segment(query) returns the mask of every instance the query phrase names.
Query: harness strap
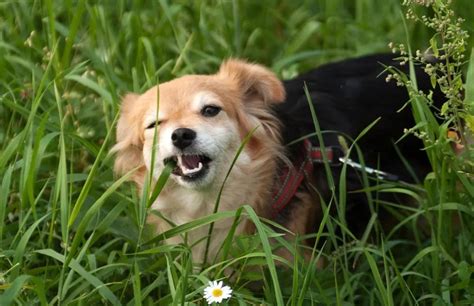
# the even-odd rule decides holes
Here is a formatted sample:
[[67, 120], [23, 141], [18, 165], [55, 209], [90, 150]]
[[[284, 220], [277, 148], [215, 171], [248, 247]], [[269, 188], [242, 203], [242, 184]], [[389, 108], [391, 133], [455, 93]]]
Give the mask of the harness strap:
[[305, 139], [300, 146], [296, 157], [291, 165], [284, 164], [280, 167], [278, 176], [273, 185], [272, 207], [275, 216], [279, 214], [289, 203], [295, 195], [302, 183], [305, 177], [309, 177], [312, 173], [314, 168], [314, 163], [324, 163], [324, 154], [328, 162], [334, 166], [338, 166], [342, 164], [346, 164], [356, 170], [365, 172], [374, 175], [378, 178], [390, 181], [399, 181], [399, 176], [376, 169], [371, 168], [367, 166], [363, 166], [347, 157], [344, 157], [344, 153], [341, 148], [334, 146], [325, 147], [325, 150], [319, 147], [313, 146], [309, 140]]
[[339, 157], [343, 156], [341, 150], [338, 151], [336, 147], [326, 147], [324, 151], [319, 147], [313, 147], [311, 143], [308, 139], [305, 139], [301, 145], [296, 159], [292, 165], [283, 165], [280, 169], [280, 174], [276, 181], [275, 181], [273, 189], [272, 206], [275, 215], [279, 214], [288, 204], [295, 195], [304, 178], [310, 176], [313, 171], [313, 163], [322, 163], [324, 160], [323, 154], [325, 154], [329, 163], [334, 164], [340, 164]]

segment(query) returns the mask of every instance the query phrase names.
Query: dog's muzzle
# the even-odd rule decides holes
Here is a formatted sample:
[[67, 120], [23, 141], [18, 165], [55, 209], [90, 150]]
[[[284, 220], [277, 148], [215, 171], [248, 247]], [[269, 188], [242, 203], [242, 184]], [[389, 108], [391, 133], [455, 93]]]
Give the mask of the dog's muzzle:
[[166, 164], [173, 163], [174, 165], [173, 174], [180, 177], [187, 182], [196, 181], [205, 176], [209, 169], [209, 164], [212, 160], [210, 157], [196, 149], [192, 145], [197, 136], [196, 132], [194, 130], [187, 128], [179, 128], [174, 130], [171, 136], [172, 144], [180, 151], [175, 155], [165, 158], [163, 162]]

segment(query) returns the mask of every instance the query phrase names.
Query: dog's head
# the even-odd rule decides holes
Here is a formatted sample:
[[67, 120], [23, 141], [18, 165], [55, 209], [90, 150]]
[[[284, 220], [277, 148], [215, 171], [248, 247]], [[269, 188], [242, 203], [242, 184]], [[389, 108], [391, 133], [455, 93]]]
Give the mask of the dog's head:
[[[155, 178], [159, 175], [168, 161], [175, 164], [171, 177], [178, 184], [187, 188], [205, 188], [224, 175], [235, 155], [244, 137], [256, 127], [255, 131], [243, 154], [243, 163], [249, 163], [272, 145], [280, 144], [278, 122], [270, 112], [271, 104], [282, 102], [286, 96], [282, 84], [275, 75], [264, 67], [238, 60], [228, 60], [221, 65], [219, 72], [213, 75], [189, 75], [159, 85], [141, 95], [127, 94], [122, 101], [121, 112], [117, 128], [117, 143], [114, 149], [117, 153], [115, 168], [116, 172], [123, 173], [142, 165], [141, 177], [147, 170], [153, 172]], [[134, 177], [138, 183], [140, 178]]]

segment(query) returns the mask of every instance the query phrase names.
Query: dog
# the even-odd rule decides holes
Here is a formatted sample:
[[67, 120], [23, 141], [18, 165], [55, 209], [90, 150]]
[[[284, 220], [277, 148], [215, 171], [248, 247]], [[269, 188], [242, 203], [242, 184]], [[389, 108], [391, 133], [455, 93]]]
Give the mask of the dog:
[[[172, 172], [167, 183], [152, 206], [153, 210], [159, 211], [164, 218], [150, 217], [149, 221], [159, 233], [179, 225], [213, 213], [219, 199], [218, 211], [233, 211], [245, 204], [250, 205], [260, 217], [275, 220], [295, 234], [302, 235], [314, 232], [318, 227], [323, 214], [321, 200], [329, 201], [331, 195], [322, 161], [338, 164], [331, 168], [336, 180], [340, 177], [341, 160], [345, 155], [335, 134], [324, 137], [325, 150], [315, 135], [314, 117], [310, 114], [309, 101], [313, 104], [322, 130], [338, 131], [352, 139], [380, 116], [380, 122], [359, 141], [367, 167], [377, 168], [380, 163], [387, 174], [392, 172], [405, 181], [415, 181], [394, 151], [393, 144], [403, 133], [403, 129], [414, 125], [409, 108], [397, 113], [408, 100], [407, 90], [385, 82], [384, 65], [398, 65], [391, 55], [374, 55], [325, 65], [291, 80], [281, 82], [273, 72], [263, 66], [236, 59], [226, 60], [214, 75], [188, 75], [161, 84], [140, 95], [131, 93], [124, 96], [117, 126], [115, 171], [119, 176], [135, 169], [132, 179], [140, 189], [144, 186], [146, 177], [152, 173], [152, 180], [156, 181], [167, 164], [173, 164]], [[413, 164], [416, 173], [421, 177], [430, 171], [429, 163], [421, 150], [422, 144], [417, 138], [412, 137], [398, 146]], [[204, 226], [188, 233], [188, 243], [193, 246], [192, 250], [194, 262], [204, 262], [208, 228]], [[348, 194], [347, 212], [362, 225], [368, 218], [367, 198], [363, 194]], [[232, 225], [230, 220], [222, 220], [215, 223], [208, 248], [210, 259], [216, 256]], [[362, 187], [360, 170], [350, 168], [347, 173], [348, 191]], [[250, 221], [245, 220], [237, 226], [235, 234], [249, 234], [255, 231]], [[418, 71], [420, 88], [428, 88], [429, 80]], [[181, 237], [171, 237], [167, 243], [182, 243]], [[306, 139], [291, 145], [296, 139]], [[307, 99], [305, 85], [311, 99]], [[357, 156], [349, 156], [358, 162]], [[237, 154], [244, 141], [243, 149]]]

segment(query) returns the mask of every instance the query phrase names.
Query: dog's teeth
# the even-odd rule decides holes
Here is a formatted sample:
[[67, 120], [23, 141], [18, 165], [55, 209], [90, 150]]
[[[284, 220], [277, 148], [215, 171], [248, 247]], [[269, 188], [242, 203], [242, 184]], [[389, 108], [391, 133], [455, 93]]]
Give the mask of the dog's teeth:
[[192, 174], [198, 172], [203, 168], [203, 164], [200, 162], [199, 161], [198, 167], [197, 167], [193, 169], [187, 169], [187, 168], [183, 166], [182, 168], [181, 166], [182, 172], [185, 176], [186, 175]]

